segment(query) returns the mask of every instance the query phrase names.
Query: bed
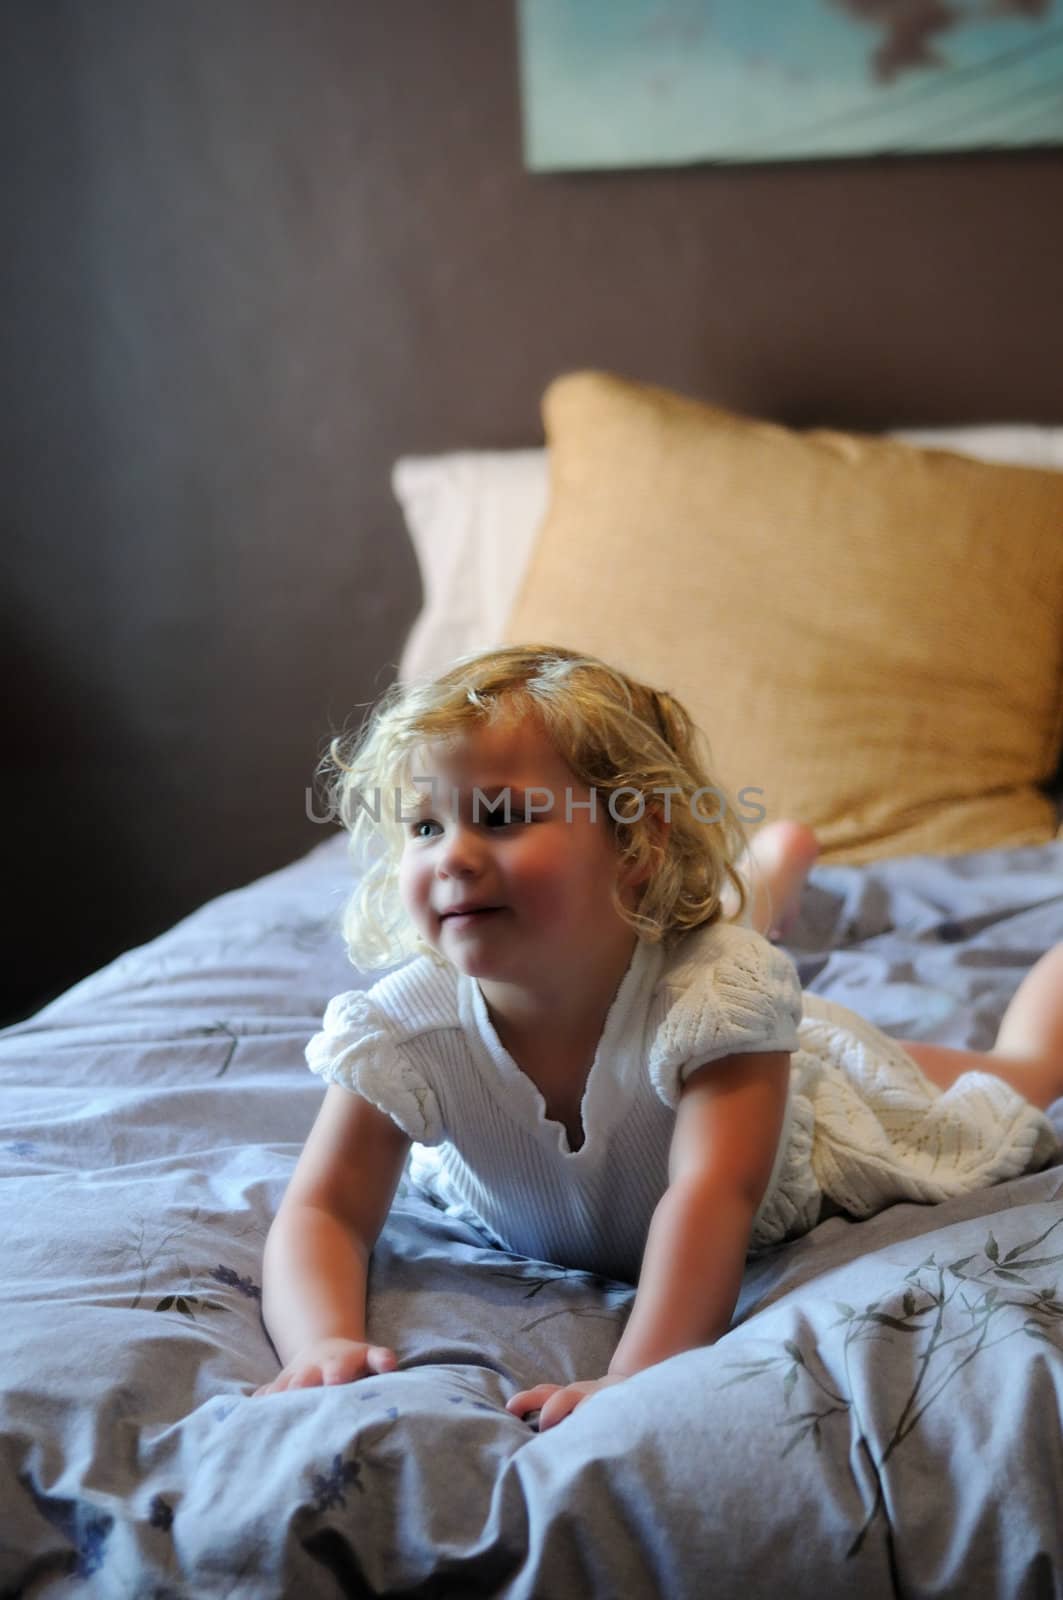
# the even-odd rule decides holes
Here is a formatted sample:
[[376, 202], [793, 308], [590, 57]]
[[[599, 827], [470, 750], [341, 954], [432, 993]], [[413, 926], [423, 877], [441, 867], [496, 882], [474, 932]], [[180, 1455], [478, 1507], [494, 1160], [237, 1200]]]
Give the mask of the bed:
[[[301, 1056], [331, 994], [375, 980], [349, 968], [338, 931], [341, 907], [360, 869], [326, 819], [319, 847], [281, 871], [214, 901], [0, 1035], [3, 1309], [0, 1319], [0, 1596], [508, 1595], [1052, 1596], [1063, 1590], [1063, 1162], [938, 1207], [898, 1205], [861, 1224], [840, 1215], [750, 1262], [731, 1332], [598, 1395], [542, 1436], [504, 1410], [515, 1389], [604, 1372], [635, 1288], [509, 1254], [467, 1214], [404, 1179], [372, 1262], [369, 1336], [398, 1350], [397, 1372], [344, 1387], [250, 1399], [278, 1368], [260, 1313], [263, 1241], [322, 1094]], [[426, 604], [402, 665], [409, 676], [501, 633], [539, 635], [551, 619], [583, 648], [602, 647], [696, 697], [732, 779], [817, 822], [826, 844], [786, 943], [807, 989], [838, 999], [898, 1036], [985, 1048], [1021, 975], [1063, 932], [1063, 853], [1057, 773], [1063, 688], [1063, 452], [1058, 430], [871, 441], [789, 433], [596, 374], [574, 374], [546, 397], [546, 452], [403, 461], [394, 480], [424, 572]], [[841, 602], [823, 574], [871, 595], [891, 661], [857, 656], [871, 613], [846, 641], [846, 673], [811, 649], [838, 636], [799, 607], [807, 646], [797, 671], [752, 531], [773, 522], [758, 498], [741, 526], [715, 523], [752, 482], [804, 510], [817, 532], [800, 540], [828, 618]], [[655, 559], [679, 524], [713, 582], [693, 584], [691, 558], [669, 564], [731, 678], [753, 649], [758, 667], [735, 712], [684, 627], [638, 629], [638, 535], [646, 531], [646, 478], [686, 509], [654, 529]], [[765, 629], [755, 640], [723, 637], [754, 579]], [[897, 530], [860, 534], [872, 479], [876, 506], [898, 495]], [[686, 451], [718, 487], [699, 503]], [[843, 678], [863, 709], [843, 715], [834, 690]], [[969, 643], [962, 656], [928, 646], [960, 630]], [[797, 706], [800, 737], [770, 764]], [[604, 562], [595, 522], [604, 523], [615, 563]], [[890, 606], [907, 607], [905, 629], [890, 628]], [[972, 745], [973, 703], [988, 734]], [[1063, 1140], [1063, 1102], [1049, 1113]], [[780, 591], [800, 581], [783, 563]], [[966, 536], [970, 560], [948, 554]]]

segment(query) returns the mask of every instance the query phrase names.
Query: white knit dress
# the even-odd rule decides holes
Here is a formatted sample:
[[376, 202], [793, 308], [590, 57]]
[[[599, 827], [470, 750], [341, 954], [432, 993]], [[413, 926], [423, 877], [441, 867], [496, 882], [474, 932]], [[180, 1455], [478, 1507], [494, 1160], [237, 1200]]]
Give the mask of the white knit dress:
[[943, 1094], [894, 1040], [840, 1005], [802, 992], [789, 958], [749, 928], [721, 922], [690, 935], [670, 952], [640, 940], [612, 1003], [585, 1087], [581, 1110], [585, 1142], [573, 1152], [563, 1125], [547, 1117], [544, 1098], [498, 1040], [477, 982], [423, 957], [383, 979], [367, 993], [353, 991], [334, 998], [306, 1052], [310, 1070], [365, 1097], [392, 1118], [416, 1145], [414, 1173], [446, 1201], [469, 1207], [501, 1242], [521, 1254], [635, 1283], [652, 1214], [667, 1185], [668, 1153], [682, 1084], [691, 1070], [728, 1054], [791, 1051], [790, 1095], [773, 1173], [752, 1229], [751, 1249], [759, 1250], [814, 1227], [826, 1197], [858, 1219], [897, 1201], [937, 1202], [1040, 1166], [1058, 1149], [1051, 1123], [1008, 1085], [989, 1074], [967, 1073]]

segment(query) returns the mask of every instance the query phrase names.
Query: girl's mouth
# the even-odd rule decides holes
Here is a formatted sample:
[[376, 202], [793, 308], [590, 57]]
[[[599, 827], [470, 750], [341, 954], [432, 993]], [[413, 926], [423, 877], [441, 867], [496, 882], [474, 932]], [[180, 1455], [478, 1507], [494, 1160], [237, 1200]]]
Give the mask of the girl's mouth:
[[449, 912], [441, 914], [440, 920], [442, 924], [459, 931], [477, 926], [485, 920], [504, 908], [495, 906], [483, 906]]

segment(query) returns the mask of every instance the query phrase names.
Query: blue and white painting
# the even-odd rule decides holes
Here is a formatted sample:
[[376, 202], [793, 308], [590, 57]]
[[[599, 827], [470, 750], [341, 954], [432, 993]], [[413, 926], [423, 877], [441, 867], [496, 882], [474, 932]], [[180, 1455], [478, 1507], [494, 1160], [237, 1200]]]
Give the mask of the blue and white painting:
[[1063, 143], [1063, 0], [518, 0], [526, 163], [534, 171], [714, 162], [756, 162]]

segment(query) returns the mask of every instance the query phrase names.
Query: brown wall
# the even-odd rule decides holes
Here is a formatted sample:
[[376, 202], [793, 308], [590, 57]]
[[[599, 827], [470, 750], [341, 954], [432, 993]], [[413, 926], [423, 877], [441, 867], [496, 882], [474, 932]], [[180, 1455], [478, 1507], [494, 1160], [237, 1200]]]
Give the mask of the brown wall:
[[4, 469], [1, 480], [5, 951], [0, 1014], [13, 1015], [217, 893], [287, 860], [324, 837], [303, 815], [304, 791], [325, 734], [384, 686], [419, 598], [414, 562], [388, 491], [389, 466], [398, 452], [535, 443], [539, 392], [558, 370], [603, 365], [784, 419], [854, 424], [1016, 419], [1063, 422], [1058, 280], [1063, 250], [1063, 153], [532, 178], [521, 170], [514, 23], [508, 0], [183, 0], [180, 5], [9, 0], [0, 19], [0, 124], [4, 153], [2, 278]]

